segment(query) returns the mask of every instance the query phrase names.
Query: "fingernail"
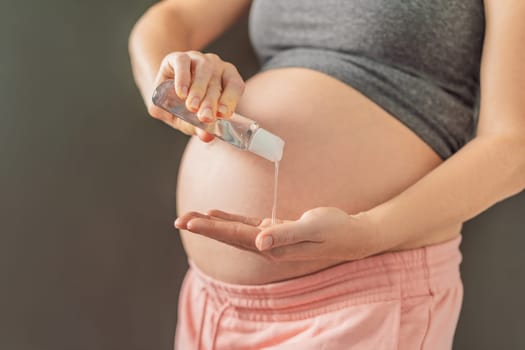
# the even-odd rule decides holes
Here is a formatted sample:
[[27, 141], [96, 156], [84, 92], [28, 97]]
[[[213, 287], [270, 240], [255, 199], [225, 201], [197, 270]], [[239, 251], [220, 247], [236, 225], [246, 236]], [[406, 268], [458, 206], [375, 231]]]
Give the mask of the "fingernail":
[[262, 238], [259, 243], [259, 250], [266, 250], [270, 248], [273, 244], [273, 240], [272, 236], [266, 236]]
[[199, 107], [200, 100], [199, 97], [194, 97], [191, 101], [190, 106], [191, 108], [196, 109]]
[[207, 107], [199, 113], [199, 115], [202, 119], [203, 121], [207, 122], [211, 122], [213, 121], [213, 117], [211, 108]]
[[188, 87], [186, 86], [182, 86], [181, 89], [181, 96], [182, 98], [186, 98], [188, 93]]
[[178, 228], [180, 223], [180, 221], [178, 217], [174, 222], [174, 226]]
[[218, 113], [219, 111], [220, 116], [224, 117], [227, 116], [228, 112], [228, 107], [224, 105], [221, 104], [218, 108]]

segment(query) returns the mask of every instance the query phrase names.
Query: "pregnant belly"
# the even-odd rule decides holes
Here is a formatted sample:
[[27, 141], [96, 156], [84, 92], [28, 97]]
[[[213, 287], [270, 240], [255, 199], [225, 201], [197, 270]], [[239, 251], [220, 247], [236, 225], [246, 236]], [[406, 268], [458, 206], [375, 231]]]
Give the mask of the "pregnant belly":
[[[237, 110], [241, 114], [258, 121], [260, 125], [284, 139], [286, 143], [283, 158], [280, 164], [278, 206], [277, 217], [284, 219], [295, 219], [308, 209], [323, 206], [334, 206], [354, 214], [370, 208], [398, 194], [442, 162], [437, 154], [401, 123], [355, 90], [340, 82], [319, 72], [298, 68], [269, 70], [255, 76], [247, 82], [246, 90]], [[255, 217], [270, 217], [272, 208], [274, 164], [257, 156], [237, 149], [218, 140], [208, 145], [192, 137], [184, 153], [178, 178], [177, 205], [179, 213], [218, 209]], [[310, 273], [341, 262], [317, 260], [305, 262], [271, 262], [254, 253], [241, 250], [207, 238], [183, 231], [181, 235], [186, 252], [198, 267], [213, 277], [230, 283], [255, 284], [274, 282]], [[459, 231], [457, 226], [443, 229], [453, 235]]]

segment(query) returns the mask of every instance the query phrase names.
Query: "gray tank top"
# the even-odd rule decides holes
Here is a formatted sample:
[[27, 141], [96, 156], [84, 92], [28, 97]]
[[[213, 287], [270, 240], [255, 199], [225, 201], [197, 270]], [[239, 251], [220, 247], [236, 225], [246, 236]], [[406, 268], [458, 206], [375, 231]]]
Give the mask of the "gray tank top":
[[473, 135], [479, 102], [479, 73], [485, 23], [482, 0], [254, 0], [250, 15], [250, 38], [264, 70], [282, 67], [305, 67], [325, 73], [353, 87], [402, 122], [428, 144], [444, 159], [448, 158], [468, 141]]

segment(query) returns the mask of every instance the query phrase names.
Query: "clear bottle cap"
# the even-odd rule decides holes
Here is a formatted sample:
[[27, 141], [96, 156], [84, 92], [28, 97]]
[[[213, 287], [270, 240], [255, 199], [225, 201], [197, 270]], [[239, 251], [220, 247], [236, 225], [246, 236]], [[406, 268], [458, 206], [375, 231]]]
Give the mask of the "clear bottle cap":
[[258, 128], [253, 135], [249, 146], [248, 150], [268, 160], [275, 162], [279, 161], [282, 159], [284, 144], [285, 144], [283, 140], [277, 136], [262, 128]]

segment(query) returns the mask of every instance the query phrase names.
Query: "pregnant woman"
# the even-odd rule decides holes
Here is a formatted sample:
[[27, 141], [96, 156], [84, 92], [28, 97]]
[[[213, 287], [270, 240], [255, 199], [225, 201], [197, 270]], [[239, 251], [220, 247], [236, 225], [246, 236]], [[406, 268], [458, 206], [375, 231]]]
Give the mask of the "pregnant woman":
[[[179, 216], [174, 225], [179, 229], [190, 264], [181, 292], [175, 345], [177, 349], [450, 349], [462, 301], [459, 246], [462, 223], [525, 187], [525, 2], [490, 0], [329, 0], [222, 0], [167, 0], [152, 6], [137, 23], [129, 40], [134, 77], [152, 116], [187, 134], [195, 134], [187, 146], [181, 163], [177, 193]], [[231, 116], [234, 111], [257, 121], [261, 126], [284, 139], [286, 143], [280, 168], [278, 222], [272, 225], [268, 220], [272, 207], [274, 165], [262, 158], [218, 141], [152, 105], [151, 98], [154, 87], [171, 78], [177, 93], [204, 123]], [[210, 53], [198, 52], [243, 15], [250, 10], [250, 36], [263, 68], [245, 84], [233, 65]]]

